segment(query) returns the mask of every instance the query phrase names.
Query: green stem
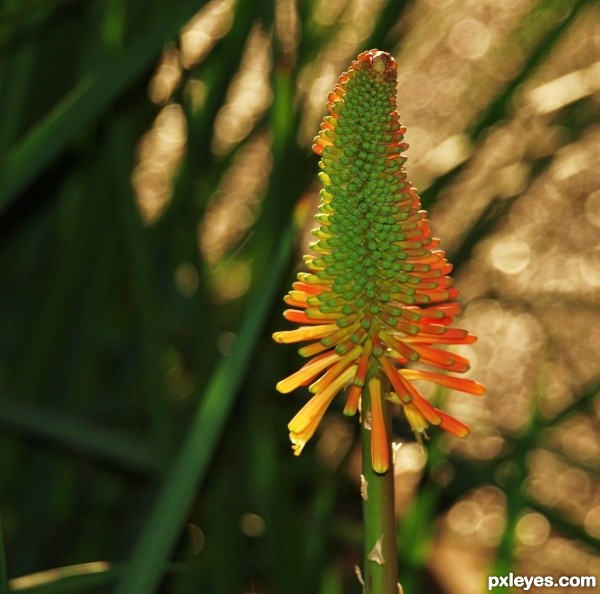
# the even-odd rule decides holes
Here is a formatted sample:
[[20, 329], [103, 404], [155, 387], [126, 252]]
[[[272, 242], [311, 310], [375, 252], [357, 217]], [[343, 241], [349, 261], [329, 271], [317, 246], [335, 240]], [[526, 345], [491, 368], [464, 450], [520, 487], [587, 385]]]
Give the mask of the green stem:
[[[364, 527], [364, 594], [398, 594], [398, 575], [395, 510], [393, 458], [389, 441], [390, 455], [390, 468], [384, 473], [376, 473], [373, 469], [371, 459], [371, 434], [370, 425], [371, 397], [367, 386], [364, 387], [362, 397], [362, 415], [361, 428], [363, 469], [362, 482], [363, 515]], [[385, 399], [383, 405], [384, 417], [388, 436], [391, 436], [391, 416], [390, 403]]]

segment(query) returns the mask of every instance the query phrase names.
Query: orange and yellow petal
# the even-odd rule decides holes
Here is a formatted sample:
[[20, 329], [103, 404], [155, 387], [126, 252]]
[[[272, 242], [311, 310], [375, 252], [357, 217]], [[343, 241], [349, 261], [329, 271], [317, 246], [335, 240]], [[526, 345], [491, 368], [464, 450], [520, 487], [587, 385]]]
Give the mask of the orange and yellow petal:
[[456, 437], [462, 438], [467, 436], [470, 432], [469, 426], [463, 422], [444, 412], [445, 411], [438, 410], [438, 413], [442, 420], [439, 426], [447, 432], [450, 433]]
[[311, 381], [321, 372], [333, 364], [340, 360], [340, 356], [335, 351], [324, 353], [315, 357], [307, 363], [299, 370], [276, 384], [276, 389], [281, 393], [288, 393], [301, 386], [305, 385]]
[[290, 439], [292, 443], [295, 455], [299, 455], [307, 441], [312, 437], [317, 427], [336, 394], [351, 381], [356, 371], [355, 365], [348, 368], [333, 381], [323, 390], [311, 398], [308, 402], [294, 417], [287, 426], [290, 432]]
[[415, 408], [413, 404], [409, 403], [407, 404], [403, 404], [403, 410], [407, 420], [412, 430], [418, 437], [422, 436], [426, 436], [426, 431], [429, 425], [426, 420], [420, 412]]
[[379, 378], [375, 377], [369, 380], [368, 385], [370, 397], [371, 409], [371, 462], [374, 471], [378, 473], [385, 473], [389, 467], [389, 452], [390, 448], [388, 439], [383, 410], [383, 402], [381, 386], [381, 382]]
[[[434, 409], [438, 422], [436, 423], [430, 423], [426, 417], [414, 403], [406, 403], [398, 401], [402, 404], [405, 415], [413, 431], [417, 436], [420, 441], [419, 435], [426, 435], [426, 430], [430, 424], [436, 425], [455, 436], [461, 438], [466, 437], [470, 432], [468, 425], [439, 409], [430, 405]], [[392, 401], [397, 400], [392, 397]]]
[[322, 338], [329, 335], [337, 329], [336, 324], [322, 324], [324, 325], [308, 326], [303, 326], [294, 330], [274, 332], [273, 338], [276, 342], [286, 344], [311, 340]]
[[408, 381], [421, 380], [432, 382], [444, 387], [478, 396], [484, 395], [486, 388], [480, 383], [469, 379], [456, 377], [439, 373], [419, 370], [403, 369], [398, 372]]
[[309, 391], [313, 393], [317, 393], [323, 390], [331, 383], [354, 361], [359, 357], [362, 351], [362, 347], [357, 345], [346, 354], [339, 359], [335, 364], [331, 365], [326, 373], [309, 386]]
[[[438, 426], [459, 437], [467, 435], [469, 430], [467, 425], [453, 418], [434, 406], [422, 396], [418, 390], [405, 376], [406, 370], [398, 370], [383, 357], [380, 361], [386, 372], [386, 374], [395, 391], [390, 397], [392, 401], [396, 401], [404, 405], [405, 411], [408, 404], [412, 415], [416, 412], [421, 416], [426, 423]], [[419, 423], [410, 424], [414, 427]]]
[[347, 400], [344, 409], [344, 415], [351, 416], [355, 414], [358, 408], [363, 387], [365, 383], [368, 367], [370, 361], [372, 350], [372, 343], [370, 340], [366, 340], [363, 347], [361, 356], [358, 361], [358, 365], [351, 389], [349, 390]]

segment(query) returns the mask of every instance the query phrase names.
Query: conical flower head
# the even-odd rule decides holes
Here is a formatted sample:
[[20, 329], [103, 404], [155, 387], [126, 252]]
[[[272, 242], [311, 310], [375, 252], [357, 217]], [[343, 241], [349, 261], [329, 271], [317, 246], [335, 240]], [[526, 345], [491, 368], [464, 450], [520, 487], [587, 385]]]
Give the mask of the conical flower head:
[[412, 427], [419, 435], [432, 423], [458, 436], [467, 435], [469, 427], [430, 404], [412, 382], [420, 379], [479, 396], [486, 390], [480, 383], [448, 374], [465, 372], [470, 368], [465, 358], [447, 351], [445, 345], [474, 343], [475, 337], [464, 330], [449, 327], [460, 308], [454, 300], [458, 294], [449, 275], [451, 268], [432, 233], [416, 191], [407, 180], [402, 153], [407, 149], [396, 107], [396, 63], [389, 54], [374, 49], [360, 54], [329, 95], [328, 108], [330, 115], [324, 118], [312, 149], [320, 156], [321, 200], [311, 255], [304, 258], [309, 272], [301, 272], [284, 301], [293, 308], [283, 312], [286, 319], [301, 324], [298, 329], [274, 333], [274, 339], [280, 343], [309, 342], [299, 352], [310, 359], [306, 365], [276, 386], [284, 394], [306, 384], [314, 396], [288, 425], [295, 453], [299, 454], [337, 393], [347, 388], [345, 414], [352, 415], [357, 411], [365, 384], [371, 388], [372, 464], [377, 472], [385, 472], [389, 466], [388, 439], [381, 413], [383, 397], [401, 404]]

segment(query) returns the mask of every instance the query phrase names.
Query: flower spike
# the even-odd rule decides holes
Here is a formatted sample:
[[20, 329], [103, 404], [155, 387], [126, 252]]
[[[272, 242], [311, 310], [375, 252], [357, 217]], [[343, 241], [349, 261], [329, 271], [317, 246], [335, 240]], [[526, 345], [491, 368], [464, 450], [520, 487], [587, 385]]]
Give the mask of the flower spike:
[[[465, 330], [450, 327], [461, 308], [455, 301], [459, 291], [452, 286], [451, 267], [439, 247], [439, 240], [431, 236], [430, 223], [414, 187], [407, 181], [404, 152], [408, 147], [396, 108], [396, 63], [390, 54], [375, 49], [361, 53], [328, 95], [327, 111], [312, 149], [320, 158], [321, 200], [311, 255], [304, 257], [308, 272], [301, 272], [285, 300], [291, 308], [284, 312], [285, 319], [301, 325], [296, 329], [274, 333], [273, 338], [280, 343], [308, 342], [299, 351], [302, 356], [312, 357], [304, 367], [276, 385], [284, 394], [306, 384], [314, 395], [289, 424], [294, 451], [299, 454], [338, 392], [349, 388], [344, 413], [351, 416], [359, 409], [364, 388], [369, 388], [372, 441], [372, 466], [377, 473], [385, 473], [389, 467], [388, 442], [383, 413], [384, 398], [400, 404], [419, 441], [429, 425], [436, 425], [459, 437], [469, 433], [468, 426], [430, 404], [412, 382], [422, 380], [478, 396], [486, 391], [480, 383], [448, 374], [468, 371], [468, 360], [446, 350], [447, 345], [471, 344], [477, 339]], [[420, 369], [425, 365], [434, 371]]]

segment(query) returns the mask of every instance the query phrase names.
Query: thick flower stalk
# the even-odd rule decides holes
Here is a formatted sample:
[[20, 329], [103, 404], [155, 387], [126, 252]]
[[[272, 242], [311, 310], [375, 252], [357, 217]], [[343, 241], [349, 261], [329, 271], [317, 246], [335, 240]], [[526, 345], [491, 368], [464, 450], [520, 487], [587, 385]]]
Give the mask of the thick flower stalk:
[[403, 153], [407, 148], [396, 108], [396, 63], [388, 53], [372, 50], [360, 54], [329, 95], [328, 109], [331, 114], [324, 118], [312, 149], [320, 156], [321, 204], [316, 219], [320, 226], [313, 233], [317, 240], [310, 245], [314, 254], [304, 257], [309, 272], [301, 272], [285, 300], [291, 308], [284, 312], [285, 319], [300, 324], [300, 328], [274, 333], [274, 339], [281, 343], [308, 342], [298, 352], [311, 359], [299, 370], [276, 385], [283, 394], [305, 385], [314, 396], [288, 424], [295, 454], [299, 454], [313, 434], [331, 402], [342, 389], [347, 391], [344, 413], [352, 416], [359, 409], [363, 392], [370, 384], [371, 465], [378, 474], [388, 471], [390, 451], [384, 412], [388, 400], [400, 404], [410, 425], [420, 437], [429, 425], [436, 425], [459, 437], [467, 435], [468, 426], [432, 405], [412, 382], [422, 380], [478, 396], [486, 390], [476, 381], [451, 375], [469, 370], [468, 360], [445, 349], [448, 345], [471, 344], [477, 337], [450, 325], [460, 309], [455, 300], [459, 291], [452, 287], [451, 268], [432, 233], [415, 188], [406, 179]]

